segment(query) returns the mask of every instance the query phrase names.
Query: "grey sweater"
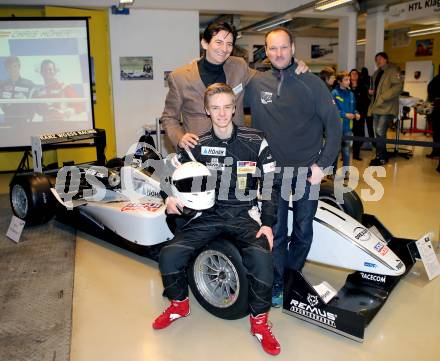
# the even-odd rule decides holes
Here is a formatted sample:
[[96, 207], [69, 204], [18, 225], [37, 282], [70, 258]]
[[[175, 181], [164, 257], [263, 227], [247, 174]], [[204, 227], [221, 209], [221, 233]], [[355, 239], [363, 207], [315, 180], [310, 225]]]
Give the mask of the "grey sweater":
[[314, 163], [324, 168], [332, 165], [340, 149], [342, 131], [337, 108], [329, 91], [321, 79], [310, 72], [298, 75], [295, 72], [296, 66], [294, 62], [289, 68], [282, 70], [273, 69], [255, 76], [248, 85], [245, 92], [246, 102], [251, 108], [252, 118], [252, 126], [263, 131], [271, 148], [278, 166], [287, 167], [309, 167]]

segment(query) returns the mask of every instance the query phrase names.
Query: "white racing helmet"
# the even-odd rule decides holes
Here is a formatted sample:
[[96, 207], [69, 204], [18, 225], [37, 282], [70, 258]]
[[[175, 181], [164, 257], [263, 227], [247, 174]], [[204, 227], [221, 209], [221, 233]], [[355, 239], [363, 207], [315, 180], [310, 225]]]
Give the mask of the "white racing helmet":
[[180, 200], [185, 207], [197, 210], [204, 210], [212, 207], [215, 202], [215, 190], [216, 180], [206, 166], [198, 162], [192, 161], [180, 165], [173, 173], [171, 185], [173, 196]]

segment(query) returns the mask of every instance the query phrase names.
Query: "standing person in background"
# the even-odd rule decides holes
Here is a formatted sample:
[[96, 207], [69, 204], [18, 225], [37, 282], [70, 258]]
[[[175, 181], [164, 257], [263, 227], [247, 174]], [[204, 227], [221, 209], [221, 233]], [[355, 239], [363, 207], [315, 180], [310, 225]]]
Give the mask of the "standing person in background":
[[383, 165], [387, 163], [388, 159], [385, 141], [389, 125], [394, 118], [398, 116], [399, 108], [399, 96], [403, 88], [403, 84], [401, 80], [399, 71], [397, 67], [389, 63], [388, 55], [384, 52], [378, 52], [375, 57], [375, 61], [378, 68], [373, 75], [372, 82], [373, 88], [368, 91], [373, 96], [368, 110], [368, 115], [373, 115], [373, 125], [376, 142], [376, 157], [369, 162], [371, 166]]
[[[205, 52], [204, 56], [171, 72], [168, 79], [169, 90], [165, 102], [165, 107], [161, 119], [164, 130], [174, 146], [182, 148], [193, 147], [197, 144], [200, 135], [211, 129], [211, 120], [206, 114], [203, 102], [203, 96], [208, 86], [214, 83], [225, 83], [232, 87], [236, 98], [236, 110], [232, 121], [238, 126], [244, 125], [244, 117], [243, 104], [244, 90], [251, 78], [255, 75], [256, 71], [250, 68], [242, 58], [231, 56], [237, 37], [236, 28], [226, 22], [213, 22], [205, 29], [202, 36], [201, 45]], [[309, 71], [308, 67], [300, 60], [297, 73]]]
[[359, 72], [359, 84], [361, 84], [367, 88], [367, 89], [370, 88], [370, 84], [371, 78], [366, 67], [364, 67], [361, 70], [360, 74]]
[[[433, 103], [433, 111], [431, 115], [432, 122], [433, 138], [433, 143], [440, 143], [440, 71], [430, 82], [428, 85], [428, 100]], [[431, 153], [426, 155], [429, 158], [435, 158], [440, 157], [440, 148], [434, 146]]]
[[[373, 89], [372, 81], [371, 77], [368, 72], [368, 69], [365, 67], [363, 67], [360, 72], [358, 84], [362, 86], [368, 90], [369, 89]], [[368, 134], [369, 137], [374, 137], [373, 120], [372, 116], [369, 116], [367, 110], [366, 117], [366, 122]], [[369, 93], [368, 96], [369, 98], [367, 108], [368, 110], [368, 106], [371, 101], [371, 96]]]
[[[365, 123], [368, 111], [368, 107], [370, 102], [370, 99], [368, 95], [368, 88], [360, 81], [360, 77], [359, 72], [355, 69], [350, 70], [350, 87], [355, 96], [356, 105], [356, 109], [360, 116], [359, 120], [353, 122], [353, 136], [365, 137]], [[360, 156], [360, 150], [363, 142], [359, 141], [353, 141], [353, 159], [360, 161], [362, 160]]]
[[333, 88], [336, 77], [335, 79], [335, 71], [333, 68], [329, 67], [324, 67], [321, 71], [319, 75], [319, 77], [324, 81], [330, 92]]
[[[274, 268], [274, 284], [272, 292], [272, 306], [280, 307], [282, 303], [284, 269], [288, 267], [301, 272], [311, 246], [313, 237], [313, 220], [317, 209], [318, 201], [314, 196], [325, 173], [323, 169], [330, 166], [338, 153], [341, 139], [341, 128], [336, 107], [328, 89], [318, 77], [311, 73], [297, 74], [297, 64], [293, 61], [294, 47], [292, 36], [286, 28], [275, 28], [265, 35], [265, 49], [272, 66], [271, 70], [256, 75], [249, 84], [246, 90], [246, 101], [251, 106], [252, 126], [263, 131], [272, 150], [277, 166], [283, 167], [283, 183], [274, 230], [274, 246], [273, 250]], [[288, 237], [287, 217], [291, 192], [293, 196], [292, 209], [293, 207], [292, 234]]]
[[[334, 90], [333, 88], [332, 94], [340, 113], [340, 119], [342, 123], [342, 136], [352, 136], [353, 123], [360, 120], [360, 115], [356, 109], [356, 102], [354, 94], [350, 90], [350, 76], [348, 72], [344, 71], [337, 73], [336, 78], [337, 84]], [[343, 140], [341, 147], [343, 162], [343, 166], [346, 167], [350, 166], [350, 149], [353, 142], [349, 140]]]

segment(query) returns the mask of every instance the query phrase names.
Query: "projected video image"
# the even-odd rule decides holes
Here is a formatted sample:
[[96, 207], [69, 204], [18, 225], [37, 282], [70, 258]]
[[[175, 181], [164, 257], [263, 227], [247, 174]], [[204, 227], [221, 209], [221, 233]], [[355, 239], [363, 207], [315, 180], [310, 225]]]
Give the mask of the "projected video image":
[[30, 136], [65, 131], [93, 128], [90, 87], [86, 24], [84, 20], [53, 21], [31, 21], [0, 22], [0, 133], [1, 147], [26, 146], [30, 144]]

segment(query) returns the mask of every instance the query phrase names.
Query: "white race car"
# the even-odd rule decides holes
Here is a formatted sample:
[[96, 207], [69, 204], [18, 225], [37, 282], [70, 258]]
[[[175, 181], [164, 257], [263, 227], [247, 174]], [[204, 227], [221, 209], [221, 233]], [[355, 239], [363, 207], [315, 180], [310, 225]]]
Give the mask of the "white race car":
[[[309, 284], [301, 273], [288, 270], [285, 279], [283, 311], [359, 341], [363, 340], [364, 329], [384, 303], [398, 280], [408, 272], [418, 255], [413, 240], [397, 239], [372, 215], [363, 214], [362, 203], [354, 191], [343, 192], [343, 202], [338, 202], [335, 196], [335, 185], [331, 182], [326, 182], [321, 185], [319, 204], [314, 223], [314, 237], [308, 260], [353, 270], [343, 288], [329, 298], [330, 291], [319, 289]], [[57, 219], [113, 243], [157, 260], [161, 247], [174, 236], [166, 221], [165, 206], [158, 193], [158, 183], [150, 169], [142, 169], [142, 162], [151, 155], [145, 149], [129, 161], [111, 160], [106, 167], [86, 166], [70, 166], [65, 173], [33, 173], [17, 174], [10, 183], [10, 201], [14, 214], [29, 224], [44, 223], [56, 215]], [[188, 269], [188, 277], [191, 290], [201, 305], [212, 314], [225, 319], [238, 319], [248, 314], [248, 281], [239, 251], [229, 239], [218, 239], [196, 254]]]

